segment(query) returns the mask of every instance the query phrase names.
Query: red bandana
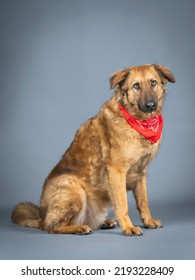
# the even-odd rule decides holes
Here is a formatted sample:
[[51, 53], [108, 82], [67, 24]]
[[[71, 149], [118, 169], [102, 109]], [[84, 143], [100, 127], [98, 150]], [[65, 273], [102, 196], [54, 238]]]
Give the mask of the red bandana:
[[163, 119], [162, 115], [159, 115], [146, 120], [141, 120], [137, 119], [130, 115], [126, 109], [119, 104], [119, 107], [122, 113], [127, 121], [131, 126], [133, 128], [142, 135], [146, 138], [151, 142], [153, 143], [153, 144], [157, 142], [161, 136], [163, 125]]

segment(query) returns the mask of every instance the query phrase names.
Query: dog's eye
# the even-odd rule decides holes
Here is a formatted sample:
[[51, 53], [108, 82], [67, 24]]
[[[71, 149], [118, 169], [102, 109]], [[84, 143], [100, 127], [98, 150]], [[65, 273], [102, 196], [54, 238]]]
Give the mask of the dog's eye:
[[139, 90], [141, 87], [139, 83], [134, 83], [133, 86], [134, 89]]
[[156, 86], [157, 82], [156, 80], [151, 80], [151, 85], [152, 87]]

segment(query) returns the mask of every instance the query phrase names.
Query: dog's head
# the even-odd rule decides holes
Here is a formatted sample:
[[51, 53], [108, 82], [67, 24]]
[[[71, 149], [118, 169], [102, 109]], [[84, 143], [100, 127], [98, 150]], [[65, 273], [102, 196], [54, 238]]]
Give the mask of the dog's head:
[[122, 105], [135, 117], [142, 118], [146, 119], [152, 117], [161, 113], [165, 92], [165, 84], [168, 82], [174, 83], [176, 80], [172, 73], [165, 67], [161, 65], [155, 64], [147, 64], [149, 65], [138, 66], [124, 69], [120, 70], [113, 74], [110, 78], [110, 85], [111, 89], [116, 88], [116, 94], [117, 98]]

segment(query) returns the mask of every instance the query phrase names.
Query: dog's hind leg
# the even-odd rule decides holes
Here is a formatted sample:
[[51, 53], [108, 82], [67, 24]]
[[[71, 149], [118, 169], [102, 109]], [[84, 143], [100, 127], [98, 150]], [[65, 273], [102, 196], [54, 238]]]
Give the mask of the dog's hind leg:
[[89, 226], [85, 225], [68, 225], [67, 227], [66, 223], [62, 222], [58, 224], [58, 226], [53, 229], [54, 230], [49, 233], [64, 234], [71, 234], [86, 235], [92, 233], [92, 229]]
[[45, 218], [43, 222], [43, 229], [50, 233], [67, 234], [80, 234], [82, 235], [89, 234], [93, 231], [88, 225], [84, 224], [85, 220], [86, 210], [86, 198], [85, 191], [81, 188], [70, 188], [66, 187], [61, 187], [61, 191], [58, 187], [58, 190], [50, 199], [49, 203], [47, 207]]
[[116, 222], [114, 219], [109, 219], [105, 221], [104, 222], [100, 227], [102, 229], [111, 229], [115, 228], [117, 223]]

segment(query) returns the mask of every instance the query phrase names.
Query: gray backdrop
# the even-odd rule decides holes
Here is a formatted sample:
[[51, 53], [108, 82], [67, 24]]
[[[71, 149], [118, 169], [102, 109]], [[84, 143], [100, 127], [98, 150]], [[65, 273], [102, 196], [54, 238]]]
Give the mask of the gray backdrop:
[[10, 0], [4, 1], [0, 0], [0, 150], [0, 208], [11, 208], [19, 201], [30, 200], [38, 204], [43, 182], [48, 173], [58, 161], [71, 142], [78, 127], [88, 118], [98, 113], [101, 104], [111, 97], [111, 93], [109, 89], [108, 77], [117, 70], [124, 67], [149, 63], [159, 63], [168, 67], [176, 77], [176, 84], [169, 84], [163, 115], [165, 120], [164, 135], [163, 141], [159, 154], [152, 163], [149, 170], [149, 195], [151, 204], [161, 204], [164, 209], [169, 205], [181, 205], [182, 209], [189, 208], [194, 205], [195, 192], [194, 181], [194, 143], [195, 139], [194, 112], [195, 97], [194, 72], [195, 39], [194, 35], [195, 17], [195, 1], [185, 0], [172, 1], [168, 0], [96, 0], [56, 0]]
[[152, 164], [149, 172], [150, 196], [151, 200], [187, 200], [195, 197], [195, 189], [193, 180], [194, 170], [194, 138], [195, 134], [194, 117], [194, 55], [195, 46], [194, 31], [195, 21], [194, 17], [195, 1], [151, 1], [137, 0], [107, 1], [103, 0], [75, 1], [49, 1], [9, 0], [0, 2], [0, 97], [1, 168], [0, 203], [1, 207], [13, 206], [17, 201], [29, 199], [38, 202], [43, 181], [45, 177], [67, 148], [72, 140], [77, 129], [85, 120], [97, 113], [102, 103], [110, 97], [108, 78], [115, 71], [126, 66], [157, 62], [168, 66], [177, 79], [177, 83], [173, 85], [168, 85], [168, 92], [164, 109], [165, 127], [163, 144], [157, 157]]

